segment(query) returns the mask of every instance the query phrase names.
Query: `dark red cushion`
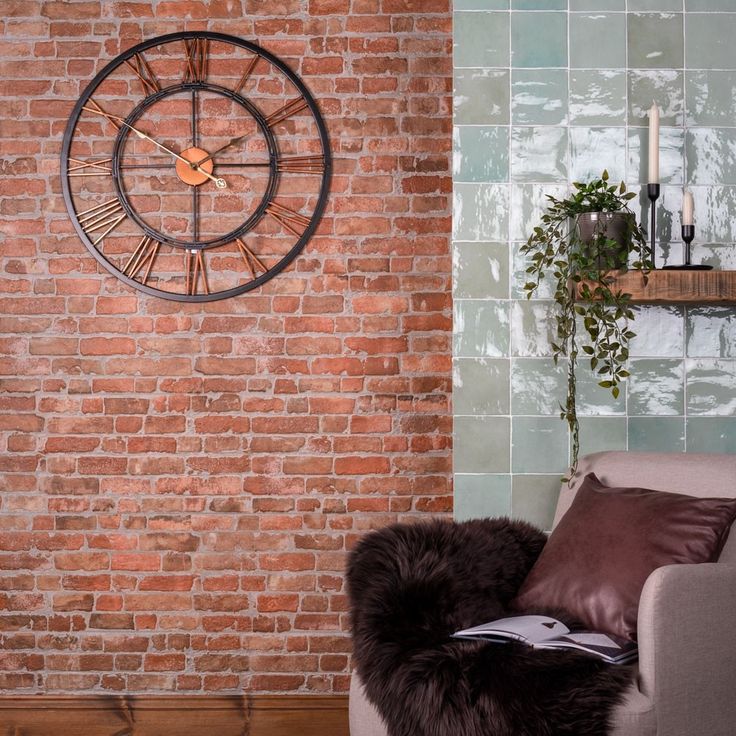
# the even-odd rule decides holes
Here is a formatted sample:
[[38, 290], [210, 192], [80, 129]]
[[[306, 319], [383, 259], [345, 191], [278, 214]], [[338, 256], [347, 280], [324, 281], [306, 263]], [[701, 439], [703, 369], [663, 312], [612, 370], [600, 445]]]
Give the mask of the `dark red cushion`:
[[646, 579], [657, 568], [668, 564], [711, 562], [717, 560], [736, 516], [736, 498], [704, 498], [640, 488], [608, 488], [592, 473], [585, 477], [568, 511], [561, 519], [522, 586], [513, 604], [514, 608], [528, 612], [562, 609], [574, 616], [590, 629], [635, 639], [639, 599]]

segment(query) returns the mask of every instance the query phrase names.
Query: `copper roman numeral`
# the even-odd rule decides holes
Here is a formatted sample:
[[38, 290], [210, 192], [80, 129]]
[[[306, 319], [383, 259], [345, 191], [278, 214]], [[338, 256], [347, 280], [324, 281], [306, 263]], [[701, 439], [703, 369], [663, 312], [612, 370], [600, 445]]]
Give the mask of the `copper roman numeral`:
[[200, 278], [204, 287], [205, 294], [210, 294], [202, 250], [186, 250], [186, 257], [185, 265], [186, 275], [186, 294], [192, 296], [197, 295]]
[[146, 284], [158, 252], [160, 245], [158, 241], [153, 240], [150, 236], [144, 235], [139, 242], [135, 250], [121, 271], [130, 278], [135, 278], [141, 269], [145, 267], [145, 272], [143, 277], [141, 283]]
[[[267, 205], [265, 211], [275, 219], [287, 230], [299, 238], [310, 223], [309, 218], [277, 203], [272, 202]], [[295, 228], [301, 226], [301, 231]]]
[[209, 46], [209, 39], [196, 38], [184, 40], [187, 58], [184, 79], [184, 83], [201, 83], [206, 81], [207, 73]]
[[320, 174], [324, 173], [324, 157], [321, 155], [306, 155], [302, 156], [285, 157], [277, 160], [277, 170], [281, 172], [312, 174]]
[[144, 94], [149, 95], [161, 90], [160, 84], [147, 61], [142, 53], [137, 53], [130, 59], [126, 59], [126, 63], [138, 78], [143, 86]]
[[281, 108], [267, 117], [265, 121], [268, 126], [272, 127], [282, 121], [307, 107], [307, 103], [305, 99], [301, 97], [288, 102]]
[[93, 245], [97, 245], [121, 222], [126, 218], [126, 214], [121, 203], [117, 199], [113, 199], [106, 202], [88, 209], [78, 214], [78, 221], [87, 234], [106, 228], [93, 242]]
[[236, 87], [233, 91], [237, 94], [241, 91], [250, 76], [253, 72], [261, 56], [255, 55], [250, 61]]
[[112, 159], [110, 158], [91, 161], [84, 161], [69, 157], [68, 176], [71, 177], [98, 176], [110, 176], [112, 173], [111, 163]]
[[240, 238], [236, 238], [236, 243], [245, 263], [251, 274], [253, 279], [257, 279], [259, 270], [265, 273], [269, 270], [263, 263], [245, 244]]
[[104, 111], [91, 97], [83, 107], [84, 110], [98, 114], [103, 116], [109, 120], [114, 125], [116, 129], [120, 130], [120, 125], [118, 122], [119, 118]]

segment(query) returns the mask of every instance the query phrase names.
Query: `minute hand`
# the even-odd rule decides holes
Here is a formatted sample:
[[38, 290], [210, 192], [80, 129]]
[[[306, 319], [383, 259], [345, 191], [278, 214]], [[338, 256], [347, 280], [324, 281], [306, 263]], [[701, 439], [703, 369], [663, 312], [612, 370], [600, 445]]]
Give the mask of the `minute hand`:
[[162, 150], [168, 153], [175, 158], [184, 162], [189, 166], [192, 166], [208, 178], [215, 182], [217, 188], [227, 188], [226, 182], [221, 178], [216, 177], [203, 170], [199, 169], [199, 164], [194, 164], [180, 155], [136, 128], [128, 123], [123, 119], [117, 116], [84, 106], [82, 109], [102, 115], [108, 118], [119, 122], [127, 127], [139, 137], [148, 140]]
[[249, 137], [251, 134], [245, 134], [236, 138], [232, 138], [229, 142], [213, 152], [193, 164], [193, 166], [198, 167], [204, 163], [211, 159], [216, 155], [230, 147]]

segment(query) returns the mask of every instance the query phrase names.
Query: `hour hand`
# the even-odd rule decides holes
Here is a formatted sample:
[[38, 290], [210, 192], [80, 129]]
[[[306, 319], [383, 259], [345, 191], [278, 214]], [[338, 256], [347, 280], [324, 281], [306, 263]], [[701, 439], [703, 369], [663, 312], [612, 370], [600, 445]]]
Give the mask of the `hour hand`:
[[216, 155], [230, 147], [244, 140], [250, 136], [250, 133], [248, 133], [231, 139], [228, 143], [211, 153], [207, 156], [192, 164], [195, 168], [200, 166], [207, 161], [211, 159]]

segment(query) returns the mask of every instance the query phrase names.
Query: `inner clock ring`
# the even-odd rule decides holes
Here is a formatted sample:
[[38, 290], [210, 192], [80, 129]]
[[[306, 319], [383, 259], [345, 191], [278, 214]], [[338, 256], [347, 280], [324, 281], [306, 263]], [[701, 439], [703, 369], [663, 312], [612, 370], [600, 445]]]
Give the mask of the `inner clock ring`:
[[[114, 186], [121, 204], [128, 215], [150, 237], [159, 242], [190, 250], [199, 250], [220, 246], [233, 241], [251, 230], [262, 218], [278, 187], [279, 172], [277, 167], [278, 145], [263, 113], [251, 102], [232, 90], [207, 82], [190, 82], [169, 86], [147, 97], [133, 109], [121, 124], [115, 142], [111, 161]], [[149, 108], [165, 98], [193, 90], [208, 92], [224, 97], [240, 105], [255, 121], [266, 143], [268, 154], [268, 180], [259, 203], [239, 226], [224, 234], [207, 239], [183, 239], [160, 231], [150, 225], [135, 208], [125, 184], [123, 173], [124, 147], [129, 138], [136, 135], [131, 129]], [[175, 168], [171, 175], [186, 185], [197, 188], [208, 182], [216, 166], [216, 161], [210, 159], [198, 169], [190, 167], [183, 161], [177, 159]], [[200, 142], [195, 146], [189, 146], [177, 153], [188, 161], [197, 161], [214, 153]], [[218, 193], [228, 190], [217, 188]]]

